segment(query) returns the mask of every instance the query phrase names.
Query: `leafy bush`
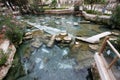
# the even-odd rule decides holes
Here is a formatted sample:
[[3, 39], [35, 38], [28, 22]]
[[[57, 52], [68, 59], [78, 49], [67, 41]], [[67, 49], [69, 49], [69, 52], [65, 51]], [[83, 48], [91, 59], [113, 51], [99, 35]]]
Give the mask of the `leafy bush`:
[[8, 56], [2, 51], [4, 50], [0, 50], [0, 66], [4, 65], [6, 63], [7, 59]]
[[111, 22], [112, 28], [119, 28], [120, 30], [120, 5], [118, 5], [114, 11], [111, 17]]
[[116, 46], [119, 52], [120, 52], [120, 35], [116, 41], [117, 46]]
[[44, 11], [43, 7], [38, 7], [40, 6], [36, 4], [32, 4], [30, 8], [32, 10], [38, 12], [44, 12]]
[[74, 5], [74, 11], [79, 11], [79, 6]]
[[10, 43], [15, 43], [13, 44], [18, 45], [22, 39], [23, 37], [23, 33], [18, 27], [14, 26], [15, 27], [9, 27], [9, 28], [6, 32], [5, 34], [7, 38], [12, 42]]
[[111, 42], [113, 45], [119, 52], [120, 54], [120, 35], [117, 40], [111, 41]]
[[23, 34], [23, 30], [21, 29], [21, 25], [17, 24], [17, 21], [13, 20], [15, 19], [12, 19], [11, 15], [3, 16], [5, 15], [0, 15], [0, 25], [2, 30], [2, 26], [6, 26], [6, 32], [4, 33], [6, 38], [7, 38], [12, 42], [10, 43], [15, 43], [16, 45], [20, 43], [19, 42], [22, 40]]
[[52, 0], [50, 8], [51, 7], [56, 8], [57, 4], [57, 0]]

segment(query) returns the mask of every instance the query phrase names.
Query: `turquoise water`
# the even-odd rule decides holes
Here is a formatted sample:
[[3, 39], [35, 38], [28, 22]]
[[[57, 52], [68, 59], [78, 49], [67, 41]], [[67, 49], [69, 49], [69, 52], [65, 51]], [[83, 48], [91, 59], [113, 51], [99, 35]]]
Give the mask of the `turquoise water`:
[[[59, 46], [55, 45], [51, 48], [46, 47], [46, 45], [44, 44], [40, 47], [38, 49], [34, 49], [33, 51], [30, 50], [31, 46], [30, 43], [32, 42], [24, 42], [20, 47], [18, 50], [17, 54], [16, 52], [15, 63], [16, 65], [13, 66], [9, 72], [5, 80], [86, 80], [86, 78], [88, 74], [87, 69], [91, 64], [93, 61], [93, 56], [94, 52], [91, 52], [88, 46], [88, 44], [81, 42], [80, 43], [81, 47], [76, 48], [72, 47], [64, 47], [60, 48]], [[84, 19], [80, 17], [76, 17], [72, 15], [43, 15], [41, 16], [27, 16], [27, 18], [25, 17], [22, 19], [24, 20], [31, 23], [38, 28], [45, 31], [47, 33], [52, 34], [56, 34], [60, 32], [66, 32], [73, 36], [83, 36], [88, 37], [102, 32], [109, 29], [105, 28], [103, 28], [99, 25], [93, 24], [79, 24], [80, 21]]]

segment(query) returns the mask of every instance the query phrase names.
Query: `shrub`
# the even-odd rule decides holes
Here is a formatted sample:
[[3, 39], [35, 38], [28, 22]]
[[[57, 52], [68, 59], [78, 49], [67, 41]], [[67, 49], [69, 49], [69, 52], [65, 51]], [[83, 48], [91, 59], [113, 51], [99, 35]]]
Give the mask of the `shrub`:
[[10, 43], [15, 43], [17, 45], [22, 39], [23, 35], [23, 31], [21, 27], [22, 25], [21, 24], [17, 24], [17, 20], [16, 22], [14, 19], [13, 20], [11, 15], [3, 16], [5, 15], [0, 15], [0, 30], [2, 30], [2, 27], [3, 25], [6, 26], [6, 32], [4, 33], [6, 38], [7, 38], [12, 42]]
[[79, 6], [74, 5], [74, 11], [79, 11]]
[[93, 10], [86, 10], [87, 13], [92, 14], [100, 14], [98, 15], [103, 14], [99, 12], [94, 10]]
[[119, 52], [120, 52], [120, 35], [116, 41], [117, 46], [116, 46]]
[[119, 16], [120, 12], [120, 5], [118, 5], [114, 11], [111, 17], [111, 21], [110, 19], [112, 27], [113, 28], [119, 28], [120, 30], [120, 14]]
[[113, 46], [119, 51], [120, 54], [120, 36], [118, 36], [118, 39], [113, 41], [110, 42], [114, 45]]
[[4, 50], [0, 50], [0, 66], [4, 65], [6, 63], [7, 59], [8, 56], [2, 51]]
[[5, 34], [7, 38], [12, 42], [10, 43], [15, 43], [13, 44], [18, 45], [22, 39], [23, 37], [23, 33], [19, 28], [14, 26], [14, 29], [13, 27], [9, 27], [9, 28], [6, 32]]
[[44, 12], [44, 10], [42, 6], [40, 8], [39, 5], [35, 4], [32, 4], [30, 8], [32, 11], [36, 11], [37, 13], [40, 12]]
[[57, 0], [52, 0], [50, 8], [51, 7], [56, 8], [57, 4]]

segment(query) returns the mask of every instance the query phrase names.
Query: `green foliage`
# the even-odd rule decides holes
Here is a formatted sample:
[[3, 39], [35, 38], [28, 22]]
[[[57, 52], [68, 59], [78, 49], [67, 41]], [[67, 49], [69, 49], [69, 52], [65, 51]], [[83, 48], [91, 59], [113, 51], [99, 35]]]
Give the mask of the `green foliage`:
[[118, 36], [118, 39], [113, 41], [110, 42], [113, 44], [113, 45], [118, 51], [120, 54], [120, 36]]
[[22, 39], [23, 35], [22, 31], [17, 27], [13, 27], [15, 28], [11, 28], [6, 31], [6, 37], [12, 42], [10, 43], [15, 43], [13, 44], [18, 45]]
[[13, 19], [12, 19], [11, 15], [6, 16], [0, 15], [0, 26], [2, 30], [2, 26], [5, 25], [6, 27], [5, 37], [9, 39], [11, 42], [11, 43], [15, 43], [16, 45], [19, 44], [19, 43], [22, 39], [23, 35], [23, 32], [21, 28], [20, 29], [21, 26], [15, 23], [18, 21], [16, 21]]
[[87, 13], [92, 14], [99, 14], [97, 15], [103, 14], [99, 12], [94, 10], [86, 10]]
[[74, 5], [76, 6], [74, 6], [74, 11], [79, 11], [79, 6]]
[[105, 0], [84, 0], [85, 4], [94, 4], [105, 3], [107, 1]]
[[57, 0], [52, 0], [50, 8], [51, 7], [56, 8], [57, 4]]
[[120, 53], [120, 35], [116, 41], [117, 45], [118, 52], [119, 51]]
[[36, 4], [32, 4], [30, 8], [31, 8], [31, 10], [38, 12], [44, 12], [44, 11], [43, 7], [38, 7], [40, 6]]
[[112, 28], [119, 28], [120, 30], [120, 5], [118, 5], [114, 11], [111, 17], [111, 25], [115, 26]]
[[6, 63], [8, 56], [2, 51], [4, 50], [0, 50], [0, 66], [4, 65]]
[[100, 2], [98, 3], [105, 4], [106, 2], [106, 0], [100, 0]]

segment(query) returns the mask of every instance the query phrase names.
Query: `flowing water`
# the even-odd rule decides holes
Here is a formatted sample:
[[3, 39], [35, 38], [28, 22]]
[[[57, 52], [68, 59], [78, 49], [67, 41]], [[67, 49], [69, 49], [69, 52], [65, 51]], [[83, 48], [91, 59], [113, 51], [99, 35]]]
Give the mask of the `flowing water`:
[[[87, 69], [91, 64], [94, 61], [93, 56], [94, 52], [90, 50], [87, 43], [80, 42], [81, 46], [76, 48], [77, 47], [64, 47], [62, 48], [56, 45], [55, 45], [51, 48], [46, 47], [46, 45], [44, 44], [40, 47], [38, 49], [34, 49], [34, 51], [30, 52], [28, 48], [30, 42], [26, 42], [21, 45], [16, 54], [15, 60], [16, 62], [9, 72], [5, 79], [6, 80], [86, 80], [86, 78], [88, 74]], [[100, 27], [100, 25], [92, 24], [79, 24], [80, 21], [83, 20], [81, 17], [77, 17], [70, 15], [55, 15], [57, 16], [51, 15], [44, 15], [42, 16], [28, 16], [30, 17], [26, 19], [24, 18], [23, 20], [37, 28], [44, 31], [49, 34], [57, 34], [61, 32], [66, 32], [70, 34], [72, 36], [83, 36], [88, 37], [104, 31], [108, 29]], [[25, 53], [29, 53], [29, 57], [24, 57], [24, 55]], [[20, 57], [20, 61], [19, 59]]]

